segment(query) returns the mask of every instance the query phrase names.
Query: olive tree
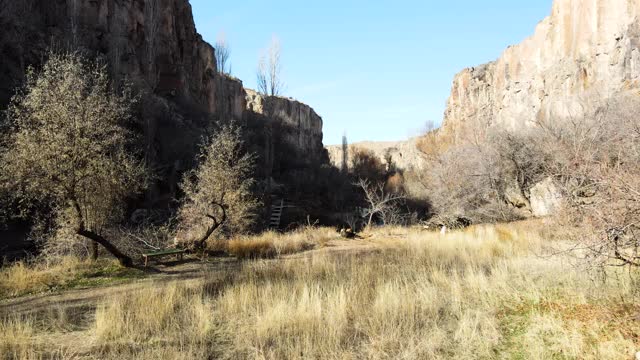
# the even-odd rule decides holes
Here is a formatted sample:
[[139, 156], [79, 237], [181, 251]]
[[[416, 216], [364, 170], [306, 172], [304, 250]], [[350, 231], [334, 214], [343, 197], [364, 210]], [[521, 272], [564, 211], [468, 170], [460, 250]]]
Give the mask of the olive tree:
[[125, 266], [130, 266], [133, 261], [104, 236], [104, 230], [120, 220], [125, 211], [125, 200], [143, 190], [145, 183], [145, 165], [131, 152], [136, 137], [128, 128], [135, 99], [128, 88], [119, 95], [112, 91], [105, 66], [88, 60], [76, 53], [58, 54], [52, 53], [40, 71], [29, 69], [26, 75], [26, 83], [12, 99], [7, 111], [6, 131], [0, 144], [0, 184], [13, 195], [23, 213], [37, 209], [53, 218], [58, 228], [71, 229], [74, 234], [93, 242], [95, 246], [94, 256], [97, 256], [97, 244], [101, 245]]
[[181, 184], [181, 188], [185, 196], [178, 214], [181, 233], [178, 240], [195, 244], [196, 248], [202, 249], [211, 235], [220, 227], [229, 233], [244, 232], [252, 225], [259, 202], [255, 197], [252, 190], [255, 181], [252, 176], [255, 170], [255, 155], [246, 151], [242, 135], [241, 128], [233, 124], [225, 125], [202, 147], [199, 159], [199, 165], [194, 169], [186, 173]]

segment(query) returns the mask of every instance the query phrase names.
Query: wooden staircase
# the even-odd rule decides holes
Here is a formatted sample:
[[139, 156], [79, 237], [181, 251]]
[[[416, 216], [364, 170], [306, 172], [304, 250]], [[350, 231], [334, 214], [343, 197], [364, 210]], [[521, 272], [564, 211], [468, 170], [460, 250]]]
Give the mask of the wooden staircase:
[[285, 201], [285, 200], [281, 198], [279, 199], [274, 199], [273, 203], [271, 207], [271, 216], [269, 220], [269, 229], [276, 230], [280, 229], [282, 216], [283, 212], [285, 208], [294, 208], [294, 205]]
[[269, 228], [275, 230], [279, 229], [283, 210], [284, 210], [284, 199], [280, 199], [279, 201], [274, 202], [274, 203], [271, 208], [271, 216], [269, 222]]

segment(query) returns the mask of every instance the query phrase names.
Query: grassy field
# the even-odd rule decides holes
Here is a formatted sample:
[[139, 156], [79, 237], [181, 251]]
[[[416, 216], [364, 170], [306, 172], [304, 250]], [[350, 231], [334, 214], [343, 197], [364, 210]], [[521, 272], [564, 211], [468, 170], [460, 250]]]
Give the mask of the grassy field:
[[123, 268], [114, 259], [101, 259], [95, 262], [79, 260], [71, 257], [67, 257], [58, 262], [50, 264], [44, 263], [30, 264], [26, 262], [19, 262], [10, 267], [0, 269], [0, 299], [11, 298], [37, 293], [63, 291], [69, 289], [101, 286], [117, 284], [138, 279], [144, 276], [143, 272], [139, 270]]
[[0, 354], [10, 359], [54, 358], [139, 359], [467, 359], [631, 359], [640, 348], [640, 306], [638, 290], [638, 274], [620, 269], [610, 269], [606, 277], [576, 266], [572, 257], [566, 255], [544, 256], [568, 245], [560, 236], [551, 234], [541, 222], [527, 222], [508, 225], [478, 226], [445, 235], [415, 229], [389, 228], [378, 230], [362, 241], [372, 246], [366, 252], [342, 251], [311, 251], [304, 256], [280, 257], [281, 254], [327, 246], [327, 229], [307, 230], [304, 242], [300, 236], [282, 237], [270, 234], [233, 245], [239, 257], [253, 258], [250, 243], [257, 249], [268, 249], [275, 242], [280, 252], [268, 253], [273, 259], [245, 260], [239, 270], [211, 272], [203, 280], [193, 283], [150, 284], [125, 296], [108, 297], [87, 308], [76, 309], [60, 306], [43, 312], [6, 315], [0, 322]]

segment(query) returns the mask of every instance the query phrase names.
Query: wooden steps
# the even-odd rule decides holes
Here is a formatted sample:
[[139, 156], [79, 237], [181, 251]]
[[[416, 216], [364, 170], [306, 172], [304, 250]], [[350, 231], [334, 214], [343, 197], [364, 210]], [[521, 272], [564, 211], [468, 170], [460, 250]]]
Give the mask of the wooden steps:
[[268, 224], [270, 229], [275, 230], [279, 230], [281, 225], [282, 217], [284, 210], [288, 208], [296, 208], [296, 206], [292, 203], [285, 201], [284, 198], [274, 196], [272, 198], [271, 213]]
[[272, 205], [271, 212], [271, 216], [269, 222], [269, 228], [274, 229], [279, 229], [283, 210], [284, 208], [284, 199], [280, 199], [280, 200], [276, 202]]

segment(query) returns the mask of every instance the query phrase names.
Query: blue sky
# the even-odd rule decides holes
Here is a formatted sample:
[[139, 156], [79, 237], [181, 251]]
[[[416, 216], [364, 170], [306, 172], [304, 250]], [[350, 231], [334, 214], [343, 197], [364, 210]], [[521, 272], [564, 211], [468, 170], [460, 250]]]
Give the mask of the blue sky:
[[533, 33], [537, 23], [550, 13], [552, 0], [515, 1], [511, 0], [395, 0], [341, 0], [310, 1], [278, 0], [235, 0], [229, 1], [191, 0], [197, 29], [212, 45], [220, 32], [224, 32], [231, 47], [232, 74], [243, 80], [245, 87], [255, 88], [257, 62], [261, 49], [266, 47], [273, 35], [279, 37], [282, 47], [283, 78], [286, 83], [284, 95], [293, 97], [312, 106], [324, 119], [324, 144], [338, 144], [345, 131], [350, 142], [399, 140], [416, 135], [428, 121], [441, 122], [454, 75], [465, 67], [478, 65], [498, 58], [507, 46], [518, 43]]

